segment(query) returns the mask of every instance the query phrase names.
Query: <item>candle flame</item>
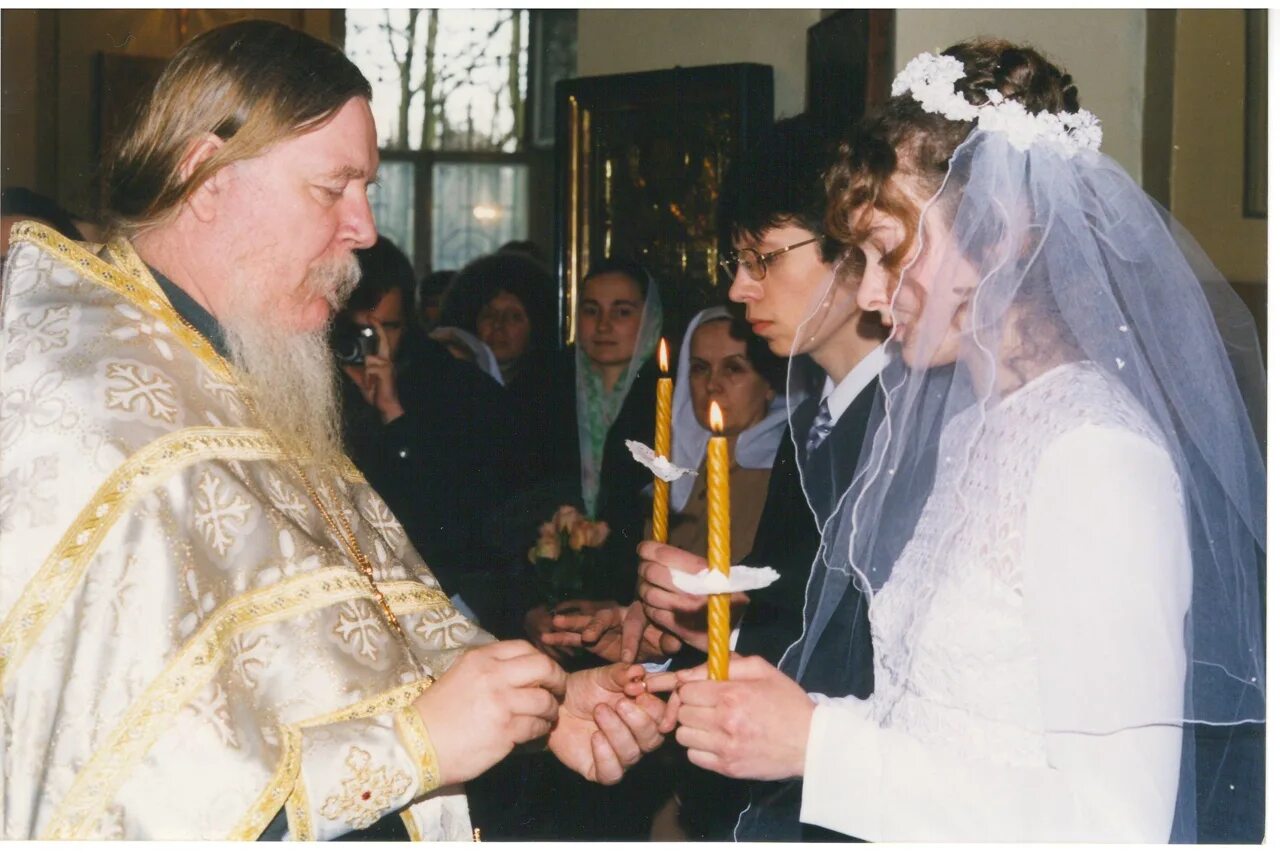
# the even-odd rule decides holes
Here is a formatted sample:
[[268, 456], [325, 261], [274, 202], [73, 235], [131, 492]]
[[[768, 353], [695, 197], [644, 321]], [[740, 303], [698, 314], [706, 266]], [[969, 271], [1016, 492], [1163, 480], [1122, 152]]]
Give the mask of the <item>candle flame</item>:
[[719, 433], [723, 431], [724, 427], [724, 422], [721, 410], [717, 402], [712, 401], [710, 405], [709, 416], [709, 424], [714, 432]]
[[668, 346], [665, 338], [661, 338], [658, 350], [658, 361], [661, 372], [665, 374], [669, 372], [669, 361]]

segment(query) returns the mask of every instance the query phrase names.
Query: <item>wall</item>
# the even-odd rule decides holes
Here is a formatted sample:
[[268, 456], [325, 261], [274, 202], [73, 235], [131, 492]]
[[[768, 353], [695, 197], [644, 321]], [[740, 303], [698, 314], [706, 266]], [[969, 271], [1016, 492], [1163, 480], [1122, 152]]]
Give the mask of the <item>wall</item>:
[[1239, 284], [1260, 284], [1266, 282], [1266, 219], [1246, 219], [1242, 214], [1244, 179], [1244, 12], [1237, 10], [1179, 10], [1177, 20], [1171, 179], [1171, 208], [1177, 219], [1192, 232], [1228, 279]]
[[46, 192], [54, 192], [55, 170], [51, 157], [42, 165], [40, 140], [50, 139], [56, 132], [56, 68], [49, 74], [56, 54], [51, 54], [52, 29], [46, 34], [41, 26], [43, 13], [35, 10], [5, 10], [0, 37], [0, 149], [4, 186], [25, 186]]
[[636, 10], [580, 9], [578, 25], [578, 75], [591, 76], [699, 65], [751, 62], [773, 65], [776, 115], [794, 115], [804, 110], [806, 30], [820, 19], [818, 9], [776, 10]]
[[1099, 116], [1104, 132], [1102, 149], [1138, 178], [1142, 173], [1142, 144], [1146, 19], [1144, 10], [1057, 10], [959, 9], [941, 10], [899, 9], [896, 17], [895, 66], [899, 68], [920, 52], [941, 50], [960, 40], [985, 34], [1034, 45], [1070, 72], [1079, 87], [1082, 105]]

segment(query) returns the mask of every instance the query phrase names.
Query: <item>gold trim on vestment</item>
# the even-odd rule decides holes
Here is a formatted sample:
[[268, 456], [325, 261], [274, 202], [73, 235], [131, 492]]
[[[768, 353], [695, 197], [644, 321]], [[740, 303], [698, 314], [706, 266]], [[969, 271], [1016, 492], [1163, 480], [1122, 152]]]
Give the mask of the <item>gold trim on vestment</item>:
[[410, 806], [403, 809], [398, 813], [405, 827], [411, 842], [419, 842], [423, 840], [416, 818], [413, 814]]
[[282, 740], [280, 758], [276, 769], [268, 785], [229, 836], [230, 840], [241, 841], [256, 841], [262, 834], [289, 798], [300, 775], [301, 759], [301, 735], [297, 730], [287, 726], [281, 726], [278, 730]]
[[[135, 307], [163, 323], [183, 346], [220, 379], [239, 386], [239, 372], [215, 350], [208, 340], [181, 317], [130, 242], [120, 237], [106, 246], [107, 252], [120, 266], [115, 266], [89, 251], [79, 243], [40, 223], [24, 220], [11, 228], [11, 241], [33, 243], [76, 270], [82, 275], [125, 299]], [[345, 457], [336, 466], [344, 481], [365, 483], [364, 475]]]
[[[135, 765], [145, 758], [174, 716], [225, 665], [227, 641], [241, 631], [353, 599], [375, 597], [370, 580], [340, 564], [227, 600], [169, 659], [163, 671], [136, 700], [84, 764], [44, 830], [43, 838], [86, 838]], [[64, 609], [108, 533], [131, 507], [184, 465], [210, 459], [246, 460], [283, 459], [286, 453], [267, 432], [250, 428], [194, 427], [171, 433], [146, 445], [112, 471], [65, 532], [0, 624], [0, 685], [17, 671], [53, 618]], [[238, 386], [239, 374], [198, 332], [182, 319], [128, 241], [114, 241], [100, 257], [38, 223], [25, 222], [12, 228], [14, 242], [30, 242], [89, 282], [99, 285], [165, 325], [177, 341], [215, 376]], [[271, 780], [232, 830], [231, 838], [256, 838], [290, 799], [301, 776], [301, 732], [296, 726], [280, 726], [283, 742]], [[376, 584], [397, 614], [452, 606], [446, 595], [415, 580]], [[367, 482], [349, 459], [335, 466], [341, 479], [354, 483]], [[421, 683], [410, 697], [403, 687], [386, 695], [408, 703], [423, 689]], [[324, 716], [335, 716], [378, 701], [377, 697]]]
[[[105, 743], [84, 766], [45, 831], [44, 838], [74, 839], [86, 837], [86, 830], [118, 788], [124, 774], [146, 754], [166, 720], [179, 710], [216, 673], [226, 655], [225, 645], [235, 633], [361, 596], [373, 599], [367, 579], [346, 565], [327, 568], [238, 596], [219, 607], [130, 708]], [[288, 728], [298, 732], [304, 727], [391, 712], [418, 697], [430, 679], [396, 688]], [[389, 597], [401, 612], [414, 612], [434, 606], [452, 605], [442, 592], [422, 586], [420, 582], [394, 582]], [[420, 588], [420, 594], [410, 595], [408, 589], [393, 589], [411, 584]], [[291, 771], [293, 780], [300, 778], [297, 765]], [[255, 809], [268, 799], [264, 793]], [[248, 816], [241, 821], [242, 828], [250, 821]]]
[[127, 240], [116, 239], [106, 249], [120, 264], [119, 268], [91, 253], [80, 244], [39, 223], [29, 221], [16, 224], [10, 233], [12, 242], [31, 242], [78, 271], [83, 276], [124, 298], [136, 307], [164, 323], [182, 345], [196, 355], [201, 362], [223, 380], [233, 380], [235, 376], [233, 369], [201, 334], [186, 325]]
[[[307, 794], [305, 782], [299, 768], [293, 780], [293, 786], [285, 803], [286, 815], [290, 836], [293, 841], [315, 841], [314, 827], [311, 819], [309, 798]], [[297, 728], [289, 727], [291, 737], [301, 742], [301, 733]]]
[[[434, 680], [429, 678], [424, 680], [392, 689], [350, 705], [287, 727], [291, 738], [300, 741], [304, 729], [352, 720], [369, 718], [387, 713], [400, 713], [422, 693]], [[295, 772], [293, 788], [285, 803], [286, 812], [292, 841], [315, 841], [314, 829], [311, 820], [309, 800], [299, 766]], [[415, 744], [401, 735], [401, 740], [406, 750], [416, 762]], [[416, 710], [410, 712], [417, 716]]]
[[441, 776], [438, 759], [428, 731], [422, 717], [412, 705], [398, 710], [395, 716], [395, 725], [398, 735], [413, 759], [420, 773], [420, 786], [412, 799], [417, 799], [441, 786]]
[[413, 702], [435, 679], [426, 678], [419, 681], [399, 686], [364, 699], [352, 704], [303, 721], [292, 725], [300, 730], [347, 721], [367, 718], [383, 714], [392, 714]]
[[344, 565], [324, 569], [235, 597], [216, 609], [123, 717], [81, 770], [42, 835], [47, 839], [76, 839], [88, 837], [90, 827], [117, 791], [126, 773], [149, 752], [163, 725], [209, 681], [225, 661], [225, 646], [236, 633], [358, 597], [373, 598], [367, 578]]
[[28, 583], [0, 626], [0, 685], [6, 684], [49, 623], [80, 583], [92, 557], [120, 517], [138, 500], [179, 469], [192, 463], [212, 459], [258, 460], [279, 458], [284, 454], [266, 432], [258, 430], [218, 427], [193, 427], [173, 432], [151, 442], [115, 469], [88, 501]]
[[419, 579], [379, 582], [378, 586], [396, 615], [404, 615], [414, 613], [424, 609], [443, 607], [453, 608], [452, 601], [442, 590], [428, 586]]

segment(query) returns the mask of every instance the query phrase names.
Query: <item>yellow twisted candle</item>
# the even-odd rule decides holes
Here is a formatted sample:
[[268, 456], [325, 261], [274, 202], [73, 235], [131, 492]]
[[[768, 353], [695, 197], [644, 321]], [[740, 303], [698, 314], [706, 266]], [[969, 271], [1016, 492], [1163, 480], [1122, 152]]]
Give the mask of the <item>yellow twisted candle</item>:
[[[666, 375], [669, 371], [669, 358], [666, 340], [661, 339], [659, 349], [659, 366], [664, 376], [658, 379], [654, 445], [655, 454], [671, 458], [671, 423], [673, 384], [672, 379]], [[655, 476], [654, 480], [652, 518], [652, 538], [658, 542], [667, 543], [669, 524], [668, 520], [670, 485], [665, 479]]]
[[[706, 458], [708, 523], [708, 564], [711, 569], [728, 575], [730, 568], [730, 508], [728, 440], [719, 434], [723, 428], [723, 418], [718, 404], [711, 402], [709, 422], [716, 434], [708, 441]], [[730, 626], [729, 621], [729, 594], [709, 595], [708, 604], [708, 674], [712, 680], [727, 680], [728, 672]]]

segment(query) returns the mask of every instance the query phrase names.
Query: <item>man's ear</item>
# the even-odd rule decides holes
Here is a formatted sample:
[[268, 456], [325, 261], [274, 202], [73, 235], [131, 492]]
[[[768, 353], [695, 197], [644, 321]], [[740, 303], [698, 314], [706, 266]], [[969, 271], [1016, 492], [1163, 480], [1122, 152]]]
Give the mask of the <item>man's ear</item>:
[[[217, 196], [226, 181], [225, 169], [221, 169], [211, 175], [207, 176], [188, 198], [186, 203], [198, 220], [208, 223], [215, 215]], [[205, 162], [211, 159], [224, 144], [223, 140], [211, 133], [205, 133], [191, 142], [179, 165], [180, 178], [184, 181], [189, 180]]]

